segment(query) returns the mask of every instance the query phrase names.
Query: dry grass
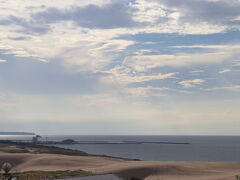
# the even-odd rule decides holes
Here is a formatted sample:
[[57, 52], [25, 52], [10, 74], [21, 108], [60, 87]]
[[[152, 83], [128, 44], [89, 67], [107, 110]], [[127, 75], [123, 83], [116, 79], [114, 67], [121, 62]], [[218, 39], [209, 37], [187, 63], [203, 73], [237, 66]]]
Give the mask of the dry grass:
[[79, 170], [75, 170], [77, 171], [32, 171], [26, 172], [14, 173], [13, 172], [12, 177], [16, 177], [19, 180], [39, 180], [55, 178], [64, 178], [69, 177], [84, 176], [93, 174], [90, 172]]

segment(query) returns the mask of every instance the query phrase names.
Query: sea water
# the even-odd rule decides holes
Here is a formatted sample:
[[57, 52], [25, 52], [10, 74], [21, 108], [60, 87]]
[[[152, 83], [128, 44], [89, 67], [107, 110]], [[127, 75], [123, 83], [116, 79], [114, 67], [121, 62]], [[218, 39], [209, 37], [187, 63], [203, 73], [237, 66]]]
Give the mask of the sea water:
[[[43, 136], [41, 141], [60, 141], [66, 139], [72, 139], [76, 141], [88, 141], [92, 144], [81, 144], [65, 145], [59, 144], [54, 146], [70, 149], [80, 150], [92, 154], [100, 155], [104, 155], [127, 158], [134, 159], [146, 160], [155, 161], [240, 161], [240, 136], [63, 136], [60, 135], [56, 136]], [[0, 139], [31, 139], [31, 136], [0, 136]], [[169, 142], [190, 143], [188, 144], [162, 144], [156, 142]], [[124, 144], [125, 140], [126, 141], [144, 142], [140, 144]], [[151, 143], [143, 143], [145, 142], [153, 142]]]

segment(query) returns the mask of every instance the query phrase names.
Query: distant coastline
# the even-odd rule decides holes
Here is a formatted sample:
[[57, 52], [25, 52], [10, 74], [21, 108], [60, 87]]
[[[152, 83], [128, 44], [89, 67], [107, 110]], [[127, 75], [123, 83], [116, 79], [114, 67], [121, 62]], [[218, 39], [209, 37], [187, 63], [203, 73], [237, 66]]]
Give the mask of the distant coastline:
[[35, 133], [25, 132], [0, 132], [0, 135], [37, 135]]

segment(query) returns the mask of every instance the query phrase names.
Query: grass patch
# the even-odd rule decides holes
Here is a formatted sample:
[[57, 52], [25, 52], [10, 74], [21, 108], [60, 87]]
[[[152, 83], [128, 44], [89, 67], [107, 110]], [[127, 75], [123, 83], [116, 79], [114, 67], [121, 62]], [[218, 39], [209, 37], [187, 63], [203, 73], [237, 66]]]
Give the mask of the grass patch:
[[66, 155], [77, 156], [88, 156], [89, 154], [85, 152], [77, 150], [66, 149], [52, 146], [35, 145], [29, 144], [31, 143], [14, 142], [2, 140], [0, 140], [0, 151], [8, 153], [30, 153], [41, 154], [39, 153], [56, 154]]
[[92, 175], [92, 173], [90, 172], [79, 170], [75, 171], [71, 171], [67, 170], [68, 171], [32, 171], [17, 173], [13, 173], [12, 175], [13, 177], [17, 177], [18, 180], [39, 180], [55, 178], [63, 178], [70, 177], [83, 176]]
[[14, 142], [7, 140], [0, 140], [0, 150], [1, 152], [12, 153], [22, 153], [41, 154], [57, 154], [73, 156], [91, 156], [100, 157], [113, 158], [125, 160], [129, 160], [140, 161], [139, 159], [133, 159], [118, 157], [111, 156], [105, 155], [99, 155], [89, 154], [85, 152], [78, 150], [67, 149], [53, 146], [35, 145], [30, 144], [32, 143]]

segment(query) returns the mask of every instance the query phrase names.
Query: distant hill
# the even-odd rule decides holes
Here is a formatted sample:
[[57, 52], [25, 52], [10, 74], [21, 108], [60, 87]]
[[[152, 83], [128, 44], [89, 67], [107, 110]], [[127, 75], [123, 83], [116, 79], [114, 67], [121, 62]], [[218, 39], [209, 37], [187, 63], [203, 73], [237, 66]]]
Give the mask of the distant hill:
[[35, 133], [21, 132], [0, 132], [0, 135], [35, 135]]

